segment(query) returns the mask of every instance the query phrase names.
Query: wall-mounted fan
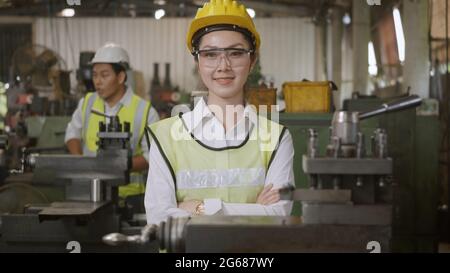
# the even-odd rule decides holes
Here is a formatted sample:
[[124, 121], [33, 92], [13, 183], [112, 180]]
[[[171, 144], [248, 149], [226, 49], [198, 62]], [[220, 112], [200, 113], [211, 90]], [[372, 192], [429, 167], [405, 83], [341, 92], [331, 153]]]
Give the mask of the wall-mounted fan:
[[30, 95], [34, 96], [34, 100], [45, 98], [48, 101], [62, 101], [63, 98], [70, 93], [70, 71], [67, 71], [67, 66], [64, 60], [54, 51], [41, 45], [34, 44], [20, 47], [13, 53], [12, 60], [11, 74], [13, 78], [10, 82], [15, 82], [18, 88], [13, 88], [8, 91], [8, 108], [12, 109], [17, 108], [21, 108], [21, 105], [32, 102], [27, 101]]

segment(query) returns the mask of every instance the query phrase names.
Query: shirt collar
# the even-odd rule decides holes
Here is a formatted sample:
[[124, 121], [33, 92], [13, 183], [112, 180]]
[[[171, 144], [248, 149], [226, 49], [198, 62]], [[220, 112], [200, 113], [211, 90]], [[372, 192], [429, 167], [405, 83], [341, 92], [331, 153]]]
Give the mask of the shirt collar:
[[[183, 117], [183, 119], [190, 134], [194, 129], [203, 124], [207, 120], [214, 117], [214, 113], [211, 111], [206, 102], [204, 98], [199, 99], [194, 108], [191, 112], [186, 113]], [[256, 125], [258, 121], [258, 115], [254, 107], [250, 104], [246, 103], [243, 113], [245, 118], [246, 118], [254, 125]]]
[[133, 91], [131, 87], [127, 87], [126, 90], [125, 94], [124, 95], [119, 102], [120, 103], [125, 106], [128, 106], [131, 102], [132, 97], [133, 95]]
[[[131, 101], [133, 94], [133, 90], [129, 87], [126, 86], [126, 90], [123, 96], [122, 97], [115, 106], [111, 107], [113, 109], [119, 106], [119, 105], [128, 106], [131, 102]], [[106, 102], [105, 105], [106, 107], [110, 107], [109, 106]]]
[[184, 116], [184, 120], [187, 128], [189, 132], [192, 132], [197, 127], [202, 125], [204, 121], [210, 118], [214, 117], [214, 115], [210, 110], [207, 104], [203, 98], [200, 98], [196, 103], [194, 109], [190, 112], [185, 115]]

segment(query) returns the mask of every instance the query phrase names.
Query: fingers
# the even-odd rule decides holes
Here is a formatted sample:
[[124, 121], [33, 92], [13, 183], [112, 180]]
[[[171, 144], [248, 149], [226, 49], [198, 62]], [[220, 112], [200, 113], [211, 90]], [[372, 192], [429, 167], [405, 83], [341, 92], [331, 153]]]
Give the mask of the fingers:
[[271, 194], [267, 196], [266, 197], [264, 200], [264, 205], [268, 205], [278, 202], [280, 199], [280, 197], [278, 193], [273, 193], [275, 194]]
[[178, 203], [178, 208], [182, 209], [191, 213], [194, 213], [198, 205], [201, 204], [202, 201], [198, 200], [189, 200], [187, 201], [186, 201]]
[[269, 192], [272, 188], [273, 186], [273, 184], [267, 184], [269, 185], [265, 186], [260, 194], [262, 196], [263, 196]]
[[268, 184], [268, 185], [263, 188], [263, 189], [258, 195], [256, 203], [262, 204], [265, 203], [266, 196], [268, 192], [272, 189], [273, 185], [274, 184]]
[[268, 198], [267, 199], [266, 205], [270, 205], [275, 203], [279, 201], [280, 200], [280, 196], [278, 192], [277, 193], [272, 195]]
[[279, 201], [280, 199], [279, 189], [274, 189], [273, 190], [262, 192], [261, 193], [258, 197], [258, 202], [256, 202], [263, 205], [267, 205], [275, 203]]
[[278, 193], [279, 192], [275, 191], [271, 190], [273, 191], [267, 192], [263, 197], [262, 195], [262, 200], [265, 200], [267, 203], [267, 200], [272, 198], [274, 195], [278, 195]]
[[205, 211], [204, 206], [200, 206], [198, 209], [197, 213], [200, 215], [204, 215], [205, 213]]

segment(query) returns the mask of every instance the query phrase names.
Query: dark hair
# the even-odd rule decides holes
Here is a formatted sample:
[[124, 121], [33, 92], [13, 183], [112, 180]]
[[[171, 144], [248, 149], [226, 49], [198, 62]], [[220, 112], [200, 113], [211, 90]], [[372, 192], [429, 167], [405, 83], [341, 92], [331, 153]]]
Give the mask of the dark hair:
[[110, 64], [116, 75], [117, 75], [121, 72], [124, 72], [125, 74], [125, 83], [127, 79], [127, 75], [125, 67], [120, 64], [116, 63], [110, 63]]

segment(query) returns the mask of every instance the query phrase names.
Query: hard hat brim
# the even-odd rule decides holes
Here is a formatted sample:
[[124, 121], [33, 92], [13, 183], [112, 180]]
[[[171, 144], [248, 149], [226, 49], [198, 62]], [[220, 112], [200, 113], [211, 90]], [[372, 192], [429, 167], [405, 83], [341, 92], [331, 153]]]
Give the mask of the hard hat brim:
[[124, 63], [120, 62], [121, 63], [116, 63], [108, 61], [104, 61], [98, 60], [100, 61], [94, 61], [96, 62], [92, 61], [87, 63], [89, 65], [93, 67], [96, 64], [116, 64], [121, 66], [125, 69], [123, 70], [127, 70], [131, 69], [131, 67], [128, 63]]
[[255, 48], [257, 52], [259, 50], [260, 42], [260, 37], [254, 26], [249, 26], [248, 20], [241, 16], [223, 15], [215, 15], [211, 16], [208, 16], [196, 19], [192, 21], [189, 30], [186, 40], [187, 46], [190, 52], [193, 50], [192, 45], [192, 39], [195, 33], [200, 30], [206, 27], [218, 24], [225, 24], [236, 25], [249, 31], [254, 35], [255, 39]]

